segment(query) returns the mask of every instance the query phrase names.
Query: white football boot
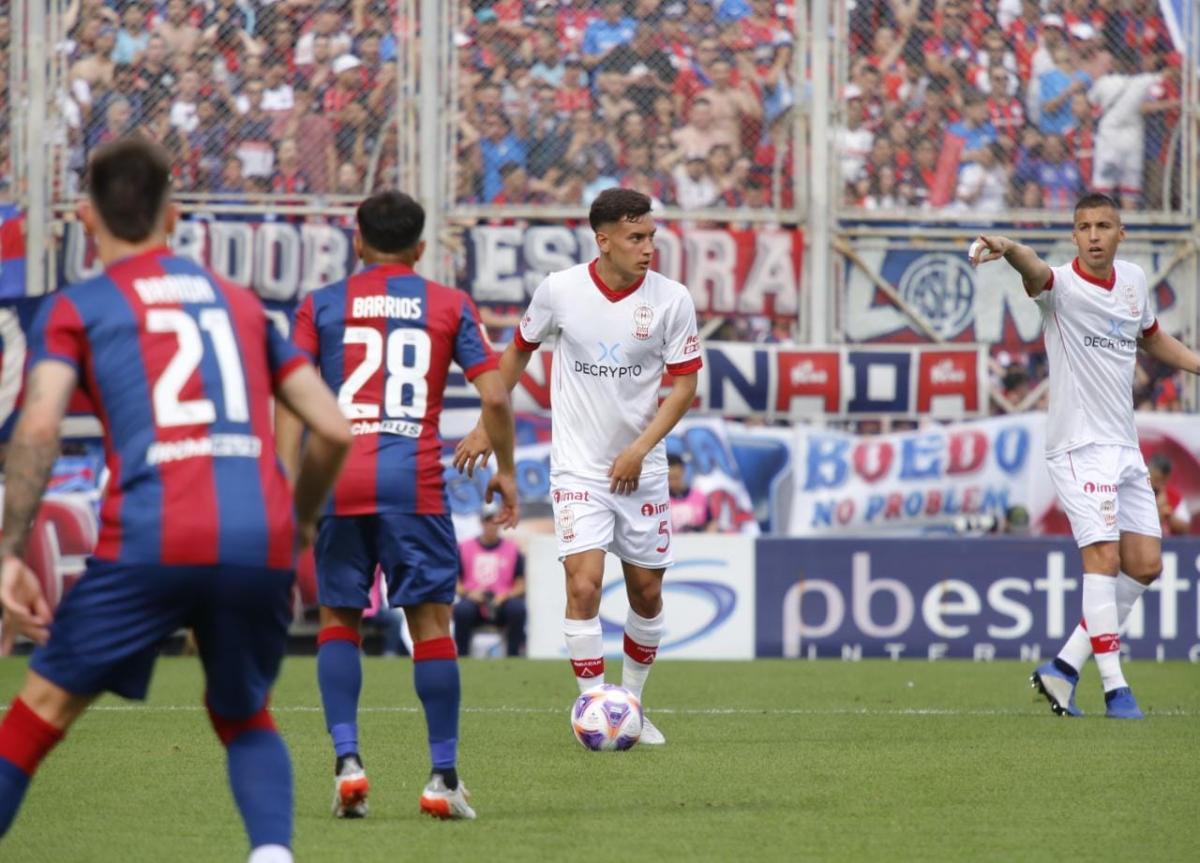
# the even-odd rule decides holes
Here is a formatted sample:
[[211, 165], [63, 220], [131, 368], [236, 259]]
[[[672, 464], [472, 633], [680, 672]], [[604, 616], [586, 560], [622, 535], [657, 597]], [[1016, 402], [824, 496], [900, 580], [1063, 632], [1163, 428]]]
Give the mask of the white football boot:
[[645, 745], [656, 746], [663, 745], [666, 743], [665, 736], [643, 713], [642, 730], [639, 742]]
[[452, 790], [446, 787], [443, 777], [435, 772], [431, 777], [420, 798], [420, 810], [424, 813], [443, 820], [474, 820], [477, 814], [469, 804], [470, 794], [460, 779], [457, 789]]
[[333, 814], [339, 818], [364, 818], [368, 813], [367, 795], [369, 790], [369, 784], [363, 765], [355, 757], [347, 757], [335, 778], [335, 792], [333, 802]]

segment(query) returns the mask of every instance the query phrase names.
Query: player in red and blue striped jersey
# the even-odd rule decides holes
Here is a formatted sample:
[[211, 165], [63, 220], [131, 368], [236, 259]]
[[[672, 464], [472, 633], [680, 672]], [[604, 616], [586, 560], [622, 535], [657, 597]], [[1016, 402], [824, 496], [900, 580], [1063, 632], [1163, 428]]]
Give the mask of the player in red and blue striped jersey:
[[[365, 816], [368, 784], [359, 751], [356, 716], [361, 683], [360, 627], [378, 565], [386, 576], [390, 606], [404, 608], [414, 643], [414, 682], [426, 715], [433, 772], [420, 800], [421, 810], [441, 818], [475, 818], [456, 773], [460, 688], [455, 646], [449, 628], [458, 575], [457, 546], [443, 486], [439, 422], [449, 364], [456, 362], [481, 393], [483, 423], [499, 435], [498, 472], [489, 483], [487, 497], [499, 492], [504, 502], [497, 523], [514, 527], [518, 517], [513, 460], [513, 421], [508, 396], [470, 298], [461, 291], [426, 280], [412, 270], [423, 251], [424, 210], [411, 197], [395, 191], [376, 194], [358, 207], [355, 251], [367, 266], [359, 273], [308, 295], [296, 312], [293, 342], [312, 358], [334, 391], [355, 435], [352, 450], [320, 525], [315, 547], [321, 627], [318, 639], [318, 680], [335, 754], [334, 814], [344, 818]], [[294, 464], [300, 449], [300, 428], [283, 410], [276, 425], [283, 464]]]
[[[158, 145], [130, 137], [99, 148], [91, 162], [89, 196], [78, 213], [106, 266], [102, 275], [46, 299], [36, 324], [24, 406], [7, 454], [0, 589], [4, 612], [3, 647], [7, 652], [18, 633], [37, 641], [25, 684], [0, 723], [0, 836], [9, 828], [38, 763], [99, 694], [107, 690], [129, 698], [144, 699], [159, 646], [182, 626], [193, 629], [206, 676], [205, 702], [216, 733], [226, 747], [230, 782], [251, 843], [251, 863], [286, 863], [291, 860], [292, 796], [290, 759], [266, 706], [286, 646], [296, 547], [311, 540], [321, 505], [350, 446], [350, 432], [332, 394], [298, 352], [272, 327], [254, 293], [224, 282], [194, 263], [172, 255], [166, 245], [176, 218], [169, 197], [170, 158]], [[109, 478], [101, 507], [100, 539], [83, 577], [52, 615], [36, 577], [20, 560], [28, 532], [57, 453], [59, 423], [77, 386], [87, 394], [102, 423]], [[309, 453], [292, 492], [276, 457], [270, 409], [272, 395], [294, 408], [311, 431]]]

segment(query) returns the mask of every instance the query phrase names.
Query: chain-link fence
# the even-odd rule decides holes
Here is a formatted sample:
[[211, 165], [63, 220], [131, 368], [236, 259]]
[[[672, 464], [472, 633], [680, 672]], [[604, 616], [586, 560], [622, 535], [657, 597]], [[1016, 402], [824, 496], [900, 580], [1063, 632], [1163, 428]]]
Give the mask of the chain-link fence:
[[163, 142], [175, 156], [175, 185], [178, 193], [230, 201], [262, 194], [290, 198], [318, 195], [360, 195], [372, 188], [397, 184], [396, 106], [398, 41], [410, 35], [401, 24], [413, 16], [399, 16], [401, 0], [261, 3], [244, 0], [179, 0], [110, 3], [99, 0], [73, 0], [63, 6], [56, 48], [62, 85], [54, 95], [63, 126], [62, 184], [67, 195], [76, 190], [89, 152], [106, 141], [136, 131]]
[[474, 1], [462, 4], [454, 39], [460, 111], [457, 132], [455, 204], [586, 204], [605, 187], [621, 185], [648, 193], [661, 209], [745, 208], [790, 211], [796, 207], [797, 169], [794, 108], [797, 100], [796, 3], [771, 0], [731, 3], [589, 0], [495, 3]]
[[942, 209], [996, 216], [1012, 209], [1067, 211], [1085, 190], [1103, 191], [1119, 199], [1125, 210], [1178, 211], [1185, 208], [1186, 182], [1195, 175], [1180, 129], [1185, 45], [1190, 37], [1171, 10], [1186, 10], [1186, 4], [1161, 4], [1155, 0], [972, 2], [964, 0], [858, 0], [846, 4], [847, 41], [835, 145], [841, 180], [840, 195], [843, 207], [866, 210]]

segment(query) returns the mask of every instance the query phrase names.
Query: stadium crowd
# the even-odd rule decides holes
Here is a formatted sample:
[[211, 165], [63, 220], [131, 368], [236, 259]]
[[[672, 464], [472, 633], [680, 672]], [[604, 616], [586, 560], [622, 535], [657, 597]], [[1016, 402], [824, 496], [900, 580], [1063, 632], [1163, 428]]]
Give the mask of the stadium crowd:
[[1104, 191], [1118, 198], [1125, 209], [1169, 208], [1178, 187], [1163, 194], [1164, 169], [1177, 154], [1170, 145], [1180, 114], [1180, 60], [1156, 0], [987, 0], [856, 0], [850, 13], [851, 54], [849, 80], [841, 95], [843, 120], [836, 134], [846, 204], [871, 209], [915, 207], [996, 213], [1011, 207], [1068, 209], [1084, 190]]
[[[620, 183], [649, 193], [659, 204], [686, 207], [792, 207], [794, 176], [791, 110], [801, 89], [794, 79], [794, 0], [466, 0], [453, 34], [461, 97], [456, 168], [460, 203], [587, 203], [603, 188]], [[986, 212], [1016, 206], [1065, 208], [1083, 188], [1111, 189], [1127, 208], [1164, 206], [1162, 182], [1179, 113], [1179, 63], [1156, 0], [857, 0], [849, 6], [849, 81], [841, 90], [834, 146], [844, 182], [844, 204], [872, 209], [948, 207]], [[58, 98], [69, 182], [77, 182], [90, 150], [136, 128], [178, 152], [176, 188], [219, 195], [360, 193], [395, 180], [396, 49], [411, 34], [395, 0], [71, 0], [66, 13]], [[8, 19], [0, 13], [0, 77], [7, 68]]]

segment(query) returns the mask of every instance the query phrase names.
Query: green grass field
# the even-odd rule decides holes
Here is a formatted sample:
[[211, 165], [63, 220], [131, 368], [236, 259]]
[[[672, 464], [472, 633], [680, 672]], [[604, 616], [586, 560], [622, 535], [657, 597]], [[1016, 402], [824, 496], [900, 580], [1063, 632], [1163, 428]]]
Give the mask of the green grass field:
[[[1129, 663], [1128, 674], [1150, 718], [1140, 723], [1105, 721], [1095, 668], [1088, 669], [1080, 701], [1089, 718], [1063, 721], [1030, 698], [1025, 664], [839, 662], [662, 663], [647, 691], [652, 715], [669, 739], [667, 747], [606, 754], [587, 753], [572, 739], [567, 714], [574, 686], [565, 662], [463, 661], [464, 705], [460, 767], [480, 816], [474, 823], [440, 823], [419, 817], [415, 803], [428, 771], [423, 726], [407, 660], [367, 659], [359, 735], [372, 785], [371, 816], [363, 822], [337, 822], [329, 815], [332, 757], [320, 714], [313, 659], [289, 658], [273, 700], [277, 719], [293, 753], [297, 803], [295, 849], [300, 861], [563, 860], [572, 857], [632, 860], [1085, 860], [1194, 861], [1200, 842], [1200, 671], [1193, 665]], [[225, 782], [222, 752], [200, 707], [201, 678], [194, 659], [162, 659], [146, 706], [106, 698], [79, 724], [38, 773], [17, 823], [0, 848], [0, 861], [234, 861], [244, 859], [246, 843]], [[0, 695], [6, 704], [23, 676], [25, 660], [0, 660]]]

